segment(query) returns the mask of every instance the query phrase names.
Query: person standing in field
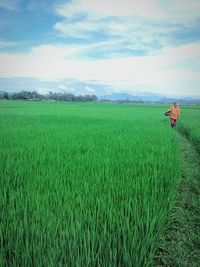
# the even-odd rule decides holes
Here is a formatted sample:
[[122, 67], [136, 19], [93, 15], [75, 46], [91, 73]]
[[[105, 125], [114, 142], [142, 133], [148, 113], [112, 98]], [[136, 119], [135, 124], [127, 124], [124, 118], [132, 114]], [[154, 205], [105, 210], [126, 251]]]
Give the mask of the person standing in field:
[[174, 103], [173, 106], [169, 107], [171, 108], [169, 109], [165, 112], [165, 115], [170, 115], [170, 121], [171, 127], [175, 127], [176, 123], [177, 120], [180, 119], [180, 110], [179, 105], [178, 103]]

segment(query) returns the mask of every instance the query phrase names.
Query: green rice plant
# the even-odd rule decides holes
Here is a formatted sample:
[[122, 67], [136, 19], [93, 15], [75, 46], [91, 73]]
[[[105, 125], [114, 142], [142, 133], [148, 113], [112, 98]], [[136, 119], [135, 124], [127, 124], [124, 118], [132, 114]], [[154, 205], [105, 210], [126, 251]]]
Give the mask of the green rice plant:
[[198, 105], [193, 105], [189, 106], [183, 106], [182, 109], [181, 122], [180, 120], [179, 128], [178, 128], [180, 132], [186, 136], [190, 141], [192, 141], [199, 153], [200, 153], [200, 119], [199, 121], [200, 115], [200, 106]]
[[92, 266], [138, 266], [151, 266], [162, 233], [173, 205], [179, 178], [179, 151], [176, 131], [171, 130], [163, 115], [163, 107], [152, 105], [87, 104], [87, 103], [76, 104], [51, 102], [41, 102], [31, 103], [20, 101], [1, 101], [0, 106], [0, 119], [1, 129], [0, 133], [1, 159], [0, 201], [1, 209], [0, 219], [1, 261], [2, 266]]

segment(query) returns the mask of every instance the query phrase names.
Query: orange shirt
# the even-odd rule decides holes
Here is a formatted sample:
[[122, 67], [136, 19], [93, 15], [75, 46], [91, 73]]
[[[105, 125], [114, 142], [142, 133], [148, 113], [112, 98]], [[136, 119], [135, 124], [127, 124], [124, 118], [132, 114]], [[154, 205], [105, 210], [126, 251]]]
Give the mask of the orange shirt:
[[171, 116], [170, 117], [174, 119], [179, 119], [180, 117], [180, 111], [179, 107], [175, 107], [174, 105], [167, 111], [171, 111]]

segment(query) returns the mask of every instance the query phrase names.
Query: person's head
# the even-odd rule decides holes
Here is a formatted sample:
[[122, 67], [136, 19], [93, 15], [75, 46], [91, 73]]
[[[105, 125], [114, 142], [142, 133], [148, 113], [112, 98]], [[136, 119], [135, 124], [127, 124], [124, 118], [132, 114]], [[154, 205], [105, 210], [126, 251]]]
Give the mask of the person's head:
[[179, 106], [179, 103], [175, 102], [174, 101], [174, 106], [177, 107]]

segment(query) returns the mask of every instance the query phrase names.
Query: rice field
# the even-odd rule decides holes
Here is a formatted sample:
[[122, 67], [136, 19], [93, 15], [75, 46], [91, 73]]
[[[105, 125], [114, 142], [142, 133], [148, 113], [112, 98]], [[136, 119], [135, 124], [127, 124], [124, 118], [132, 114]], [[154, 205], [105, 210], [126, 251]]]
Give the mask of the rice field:
[[200, 110], [200, 106], [198, 105], [193, 105], [189, 106], [183, 106], [182, 109], [181, 122], [179, 125], [179, 130], [188, 137], [189, 140], [193, 142], [198, 151], [200, 152]]
[[74, 104], [57, 102], [42, 102], [0, 101], [0, 166], [1, 170], [0, 189], [0, 203], [1, 207], [0, 220], [0, 240], [1, 244], [0, 255], [1, 266], [44, 266], [95, 267], [134, 266], [138, 267], [152, 266], [157, 247], [172, 208], [176, 192], [176, 187], [179, 181], [179, 149], [177, 139], [177, 132], [169, 127], [168, 118], [162, 116], [167, 107], [155, 105], [110, 104], [78, 103]]

